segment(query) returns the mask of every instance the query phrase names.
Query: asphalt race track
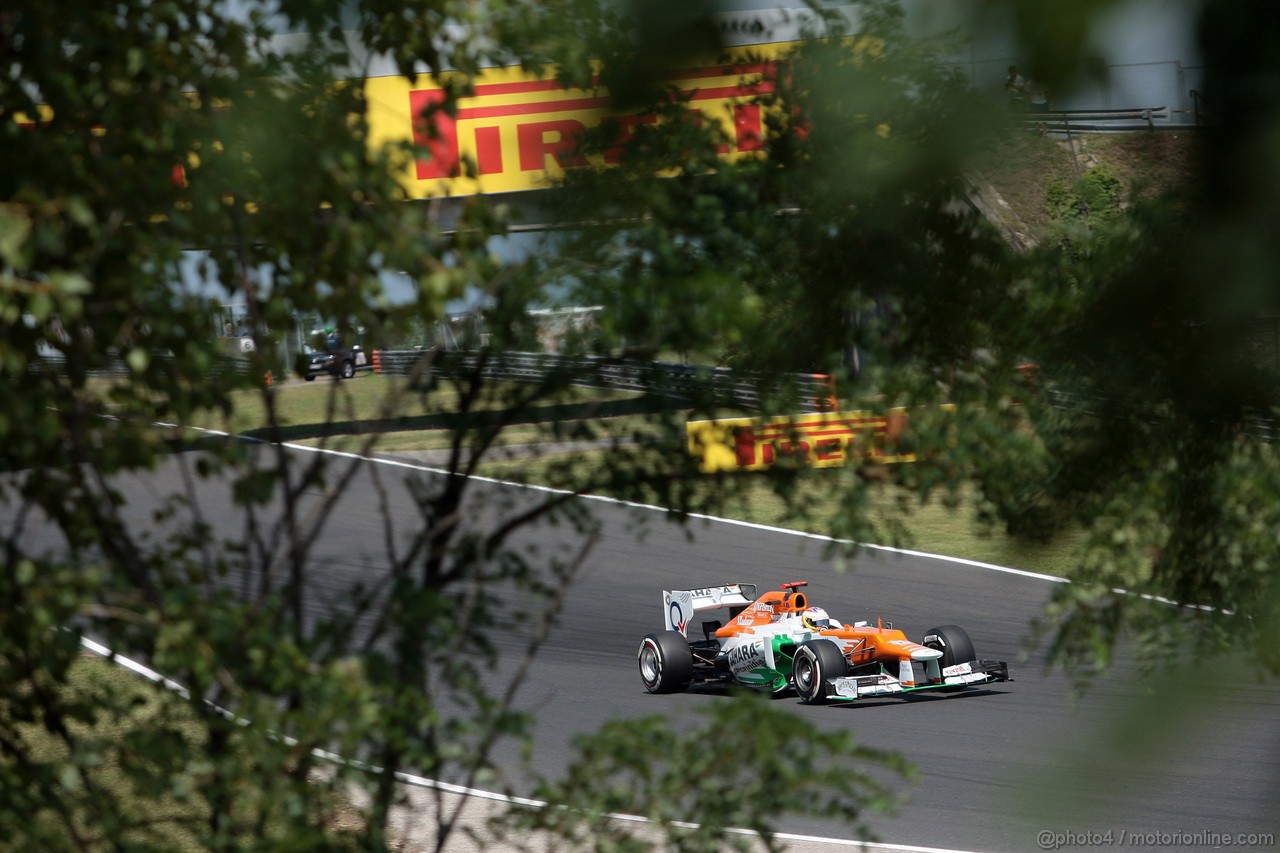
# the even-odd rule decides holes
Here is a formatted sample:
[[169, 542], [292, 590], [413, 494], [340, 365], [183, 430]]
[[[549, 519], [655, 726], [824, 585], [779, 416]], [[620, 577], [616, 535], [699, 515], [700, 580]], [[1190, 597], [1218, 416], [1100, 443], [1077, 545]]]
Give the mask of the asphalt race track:
[[[563, 766], [569, 739], [614, 717], [669, 711], [678, 717], [706, 703], [729, 701], [716, 692], [650, 697], [641, 686], [634, 655], [641, 636], [662, 627], [661, 590], [746, 581], [766, 589], [781, 581], [809, 580], [809, 598], [843, 621], [883, 617], [916, 639], [934, 625], [955, 623], [969, 631], [980, 656], [1009, 660], [1016, 682], [956, 695], [809, 707], [789, 696], [772, 700], [824, 727], [850, 729], [867, 746], [901, 751], [920, 768], [916, 784], [902, 784], [911, 801], [894, 817], [872, 817], [871, 825], [885, 842], [949, 849], [1011, 851], [1038, 849], [1041, 831], [1057, 832], [1063, 850], [1084, 836], [1114, 833], [1099, 849], [1209, 848], [1171, 836], [1276, 832], [1280, 801], [1280, 689], [1229, 683], [1215, 673], [1187, 671], [1187, 703], [1198, 702], [1207, 685], [1217, 691], [1209, 710], [1146, 749], [1148, 761], [1136, 761], [1118, 747], [1142, 740], [1148, 707], [1128, 716], [1125, 707], [1145, 694], [1125, 665], [1076, 702], [1064, 676], [1044, 673], [1041, 650], [1024, 657], [1028, 625], [1054, 586], [1046, 579], [923, 556], [869, 552], [839, 574], [819, 540], [727, 522], [692, 521], [693, 540], [654, 510], [592, 501], [604, 532], [567, 601], [567, 615], [538, 659], [522, 701], [539, 714], [533, 769], [549, 773]], [[402, 466], [357, 462], [363, 467], [319, 541], [321, 583], [339, 601], [344, 584], [380, 565], [383, 522], [370, 473], [396, 484], [410, 472]], [[180, 486], [175, 463], [124, 485], [144, 524], [146, 504]], [[244, 524], [222, 489], [210, 483], [200, 495], [205, 518], [233, 538]], [[545, 549], [566, 548], [564, 528], [538, 528], [525, 533], [525, 543]], [[846, 837], [840, 825], [790, 823], [779, 829], [806, 835]], [[482, 520], [512, 487], [484, 484]], [[1121, 834], [1156, 833], [1122, 844]], [[636, 538], [637, 520], [646, 534]]]

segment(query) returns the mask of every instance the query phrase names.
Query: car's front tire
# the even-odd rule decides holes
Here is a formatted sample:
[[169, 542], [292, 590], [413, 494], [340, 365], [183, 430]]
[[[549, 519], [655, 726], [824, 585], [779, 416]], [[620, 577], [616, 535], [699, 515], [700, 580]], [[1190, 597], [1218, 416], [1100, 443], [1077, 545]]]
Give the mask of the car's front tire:
[[650, 693], [670, 693], [683, 691], [691, 684], [693, 676], [693, 656], [687, 640], [680, 633], [672, 631], [650, 633], [644, 637], [638, 651], [638, 661], [640, 672], [646, 691]]
[[825, 639], [817, 639], [805, 643], [800, 646], [793, 661], [793, 682], [800, 701], [806, 704], [823, 704], [828, 701], [827, 686], [827, 679], [842, 677], [847, 674], [848, 664], [839, 647], [832, 641]]
[[[978, 659], [972, 641], [963, 629], [955, 625], [947, 625], [934, 628], [925, 633], [922, 643], [926, 647], [943, 651], [943, 657], [938, 661], [942, 669], [961, 663], [965, 663]], [[961, 684], [942, 688], [943, 693], [955, 693], [965, 690], [969, 686]]]
[[943, 655], [939, 662], [942, 668], [972, 661], [977, 658], [972, 641], [965, 630], [953, 624], [934, 628], [925, 633], [922, 643], [925, 647], [942, 651]]

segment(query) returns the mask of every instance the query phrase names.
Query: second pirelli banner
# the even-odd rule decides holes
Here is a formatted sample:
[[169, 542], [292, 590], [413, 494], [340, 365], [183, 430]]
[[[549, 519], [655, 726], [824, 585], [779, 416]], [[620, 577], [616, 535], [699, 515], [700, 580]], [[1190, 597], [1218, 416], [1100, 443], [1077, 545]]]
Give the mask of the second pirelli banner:
[[[427, 75], [411, 81], [399, 76], [370, 78], [363, 81], [369, 106], [370, 144], [376, 146], [411, 139], [430, 155], [405, 165], [401, 183], [413, 198], [529, 190], [548, 187], [568, 167], [589, 165], [574, 149], [577, 135], [611, 115], [618, 122], [621, 142], [639, 125], [656, 121], [653, 115], [610, 113], [610, 99], [604, 89], [566, 89], [553, 79], [533, 76], [517, 68], [485, 69], [474, 80], [474, 96], [460, 98], [453, 114], [428, 109], [443, 102], [444, 93]], [[730, 140], [721, 154], [730, 159], [750, 155], [763, 149], [764, 123], [761, 107], [752, 100], [774, 91], [777, 61], [793, 44], [781, 43], [738, 49], [727, 64], [689, 69], [673, 74], [673, 82], [689, 95], [689, 109], [721, 124]], [[606, 152], [596, 165], [617, 162]], [[463, 162], [474, 163], [475, 177], [471, 177]]]
[[743, 418], [688, 422], [687, 427], [688, 448], [705, 473], [764, 470], [782, 461], [814, 467], [835, 467], [850, 464], [882, 464], [914, 461], [913, 455], [896, 453], [893, 447], [906, 425], [906, 410], [893, 410], [886, 416], [860, 412], [822, 413], [767, 419]]

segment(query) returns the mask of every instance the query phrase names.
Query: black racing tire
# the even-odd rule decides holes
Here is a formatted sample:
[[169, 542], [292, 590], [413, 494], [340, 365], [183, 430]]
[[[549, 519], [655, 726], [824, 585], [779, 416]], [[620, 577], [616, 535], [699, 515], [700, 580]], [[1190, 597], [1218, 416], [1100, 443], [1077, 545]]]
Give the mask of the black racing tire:
[[665, 631], [648, 634], [644, 637], [638, 651], [638, 661], [640, 672], [646, 691], [650, 693], [669, 693], [680, 692], [688, 688], [693, 679], [693, 655], [687, 639], [677, 631]]
[[340, 379], [352, 379], [355, 375], [355, 367], [353, 362], [349, 360], [344, 360], [341, 365], [340, 370]]
[[925, 634], [921, 644], [926, 647], [942, 651], [943, 655], [939, 662], [943, 668], [957, 664], [969, 662], [977, 659], [973, 644], [967, 633], [957, 625], [946, 625], [931, 629]]
[[848, 673], [848, 663], [838, 645], [828, 639], [817, 639], [804, 643], [798, 648], [793, 663], [793, 681], [797, 694], [803, 704], [824, 704], [828, 701], [826, 683], [828, 679], [842, 677]]
[[305, 381], [311, 382], [315, 380], [315, 375], [310, 373], [309, 373], [304, 376]]

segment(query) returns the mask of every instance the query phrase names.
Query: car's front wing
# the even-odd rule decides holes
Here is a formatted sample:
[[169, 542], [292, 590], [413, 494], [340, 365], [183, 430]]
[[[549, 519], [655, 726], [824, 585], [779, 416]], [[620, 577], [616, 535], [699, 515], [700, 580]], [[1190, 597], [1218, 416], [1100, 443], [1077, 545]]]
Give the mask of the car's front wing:
[[1001, 661], [977, 660], [944, 668], [941, 681], [914, 684], [906, 683], [885, 672], [873, 675], [839, 677], [828, 680], [828, 699], [850, 701], [868, 697], [911, 693], [920, 691], [961, 688], [990, 683], [1012, 681], [1008, 673], [1008, 663]]

